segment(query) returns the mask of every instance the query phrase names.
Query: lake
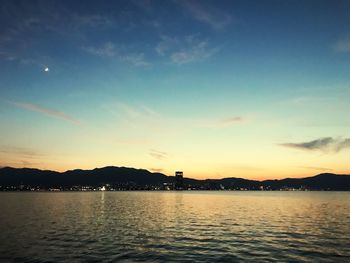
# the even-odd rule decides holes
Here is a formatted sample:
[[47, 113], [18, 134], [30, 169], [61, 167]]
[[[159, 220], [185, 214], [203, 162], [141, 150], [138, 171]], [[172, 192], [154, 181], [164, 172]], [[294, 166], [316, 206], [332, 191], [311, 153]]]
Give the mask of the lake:
[[32, 192], [0, 193], [0, 262], [112, 262], [118, 261], [131, 262], [140, 261], [159, 262], [211, 262], [215, 261], [240, 262], [350, 262], [350, 192], [306, 192], [228, 191], [136, 192]]

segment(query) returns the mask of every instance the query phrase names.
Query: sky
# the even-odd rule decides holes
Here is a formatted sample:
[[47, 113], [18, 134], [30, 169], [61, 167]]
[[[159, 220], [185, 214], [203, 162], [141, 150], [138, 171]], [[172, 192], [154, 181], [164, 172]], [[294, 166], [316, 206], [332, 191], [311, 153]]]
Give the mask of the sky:
[[0, 5], [0, 166], [31, 167], [61, 171], [78, 168], [85, 169], [108, 166], [123, 166], [146, 169], [171, 175], [177, 170], [183, 170], [185, 177], [200, 178], [238, 177], [259, 180], [310, 176], [325, 172], [349, 174], [350, 140], [350, 0], [310, 1], [191, 1], [172, 0], [84, 1], [12, 1], [1, 0]]

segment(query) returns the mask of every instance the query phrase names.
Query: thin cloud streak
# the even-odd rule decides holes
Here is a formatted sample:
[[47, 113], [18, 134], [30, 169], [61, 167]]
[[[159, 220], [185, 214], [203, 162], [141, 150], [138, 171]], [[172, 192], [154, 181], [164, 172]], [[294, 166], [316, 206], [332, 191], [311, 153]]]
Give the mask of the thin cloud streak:
[[123, 122], [123, 127], [131, 127], [134, 129], [138, 129], [146, 131], [150, 131], [154, 134], [163, 134], [183, 133], [195, 129], [222, 129], [246, 123], [249, 121], [246, 117], [235, 115], [222, 118], [176, 118], [167, 116], [149, 107], [142, 105], [137, 107], [124, 103], [118, 102], [112, 109], [108, 108], [109, 111], [121, 121]]
[[219, 10], [212, 6], [207, 6], [203, 5], [203, 2], [199, 1], [193, 1], [187, 0], [185, 1], [179, 1], [179, 2], [184, 9], [192, 16], [192, 18], [200, 22], [210, 26], [212, 28], [216, 30], [221, 30], [230, 24], [231, 20], [232, 20], [230, 15], [220, 10]]
[[132, 65], [138, 67], [146, 67], [151, 65], [151, 63], [147, 61], [146, 60], [144, 54], [145, 53], [129, 53], [131, 54], [122, 55], [120, 59], [126, 62], [127, 62]]
[[99, 46], [83, 46], [82, 49], [83, 50], [91, 55], [92, 55], [104, 58], [115, 58], [119, 60], [127, 63], [134, 66], [139, 67], [146, 67], [151, 66], [151, 63], [146, 60], [144, 53], [141, 52], [135, 53], [127, 51], [125, 47], [117, 46], [111, 42], [109, 41]]
[[1, 145], [0, 148], [0, 167], [10, 166], [11, 167], [37, 167], [41, 165], [42, 165], [42, 160], [51, 156], [48, 153], [40, 152], [30, 148], [14, 146], [15, 145]]
[[224, 118], [220, 120], [211, 119], [213, 120], [204, 120], [206, 119], [201, 120], [197, 120], [197, 124], [196, 127], [203, 128], [207, 128], [220, 129], [229, 127], [234, 125], [241, 124], [246, 121], [245, 118], [244, 118], [240, 116], [234, 116], [230, 117]]
[[321, 171], [333, 171], [333, 169], [329, 168], [320, 167], [304, 166], [300, 166], [296, 168], [298, 168], [307, 169]]
[[220, 49], [217, 47], [210, 47], [208, 40], [201, 39], [196, 35], [189, 35], [185, 37], [171, 37], [164, 35], [161, 36], [161, 41], [156, 45], [155, 50], [157, 54], [164, 57], [168, 57], [171, 62], [178, 65], [193, 63], [202, 61], [212, 56], [217, 53]]
[[43, 164], [40, 162], [32, 162], [24, 160], [17, 160], [19, 161], [14, 161], [6, 162], [2, 161], [0, 164], [0, 168], [9, 167], [26, 168], [36, 168], [41, 166]]
[[350, 37], [346, 37], [348, 38], [344, 38], [339, 40], [338, 41], [334, 46], [334, 50], [337, 52], [341, 53], [345, 53], [350, 52]]
[[119, 139], [114, 141], [119, 144], [132, 145], [144, 145], [150, 143], [150, 140], [146, 139], [132, 138], [130, 139]]
[[65, 112], [58, 111], [51, 109], [45, 108], [41, 106], [34, 104], [30, 103], [16, 102], [9, 102], [13, 105], [20, 108], [36, 112], [42, 113], [50, 117], [63, 120], [74, 124], [79, 125], [80, 123], [80, 121], [64, 113]]
[[160, 151], [152, 149], [151, 149], [149, 153], [149, 155], [156, 159], [161, 160], [167, 158], [168, 154], [165, 152]]
[[7, 54], [0, 54], [0, 59], [13, 60], [22, 63], [23, 60], [27, 60], [28, 55], [32, 56], [32, 52], [26, 52], [31, 50], [38, 43], [34, 38], [40, 34], [53, 34], [64, 38], [68, 37], [72, 40], [75, 40], [70, 42], [81, 41], [86, 39], [91, 30], [110, 29], [116, 27], [118, 24], [114, 17], [109, 15], [91, 14], [83, 14], [74, 12], [68, 9], [58, 2], [42, 1], [31, 3], [24, 1], [19, 5], [8, 0], [0, 11], [0, 16], [11, 23], [5, 28], [0, 36], [0, 47], [2, 51], [6, 51]]
[[107, 42], [102, 45], [103, 46], [98, 47], [94, 47], [90, 46], [86, 47], [82, 47], [83, 50], [92, 55], [98, 56], [101, 57], [108, 57], [110, 58], [116, 56], [115, 44], [114, 46], [114, 44], [110, 42]]
[[158, 168], [151, 168], [149, 169], [153, 172], [160, 173], [164, 172], [164, 169]]
[[6, 145], [0, 147], [0, 153], [8, 155], [12, 155], [12, 154], [27, 158], [34, 158], [41, 157], [45, 156], [45, 154], [39, 153], [33, 150], [26, 148], [22, 147], [10, 146], [6, 146]]
[[208, 46], [208, 42], [206, 41], [203, 41], [196, 43], [190, 47], [189, 48], [180, 50], [171, 54], [171, 59], [173, 63], [178, 64], [185, 64], [204, 60], [205, 59], [210, 57], [218, 51], [218, 49], [214, 48], [209, 48]]
[[230, 117], [222, 120], [223, 123], [229, 123], [227, 124], [241, 122], [243, 121], [243, 118], [238, 116], [233, 116], [235, 117]]
[[336, 153], [344, 149], [349, 148], [350, 148], [350, 138], [346, 138], [344, 139], [340, 138], [324, 137], [326, 138], [322, 138], [306, 142], [296, 143], [284, 143], [279, 145], [286, 147], [309, 151], [315, 151], [320, 150], [326, 152], [331, 152]]

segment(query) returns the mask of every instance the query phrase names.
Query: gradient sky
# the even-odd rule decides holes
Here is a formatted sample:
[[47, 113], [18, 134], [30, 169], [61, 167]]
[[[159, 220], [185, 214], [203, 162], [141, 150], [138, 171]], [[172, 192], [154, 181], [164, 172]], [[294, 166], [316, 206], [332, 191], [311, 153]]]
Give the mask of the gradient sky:
[[171, 175], [177, 170], [183, 170], [186, 177], [205, 178], [238, 177], [257, 179], [310, 176], [321, 172], [350, 173], [350, 1], [156, 1], [2, 1], [0, 8], [0, 166], [33, 167], [63, 171], [76, 168], [88, 169], [110, 165], [143, 168]]

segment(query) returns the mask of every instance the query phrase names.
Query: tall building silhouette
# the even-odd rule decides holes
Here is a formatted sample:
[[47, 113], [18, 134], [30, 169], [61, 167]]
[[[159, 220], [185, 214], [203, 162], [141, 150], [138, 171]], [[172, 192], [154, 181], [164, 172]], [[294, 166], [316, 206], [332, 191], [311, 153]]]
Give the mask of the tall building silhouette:
[[176, 171], [175, 174], [175, 190], [180, 190], [184, 189], [183, 174], [183, 172], [181, 171]]

